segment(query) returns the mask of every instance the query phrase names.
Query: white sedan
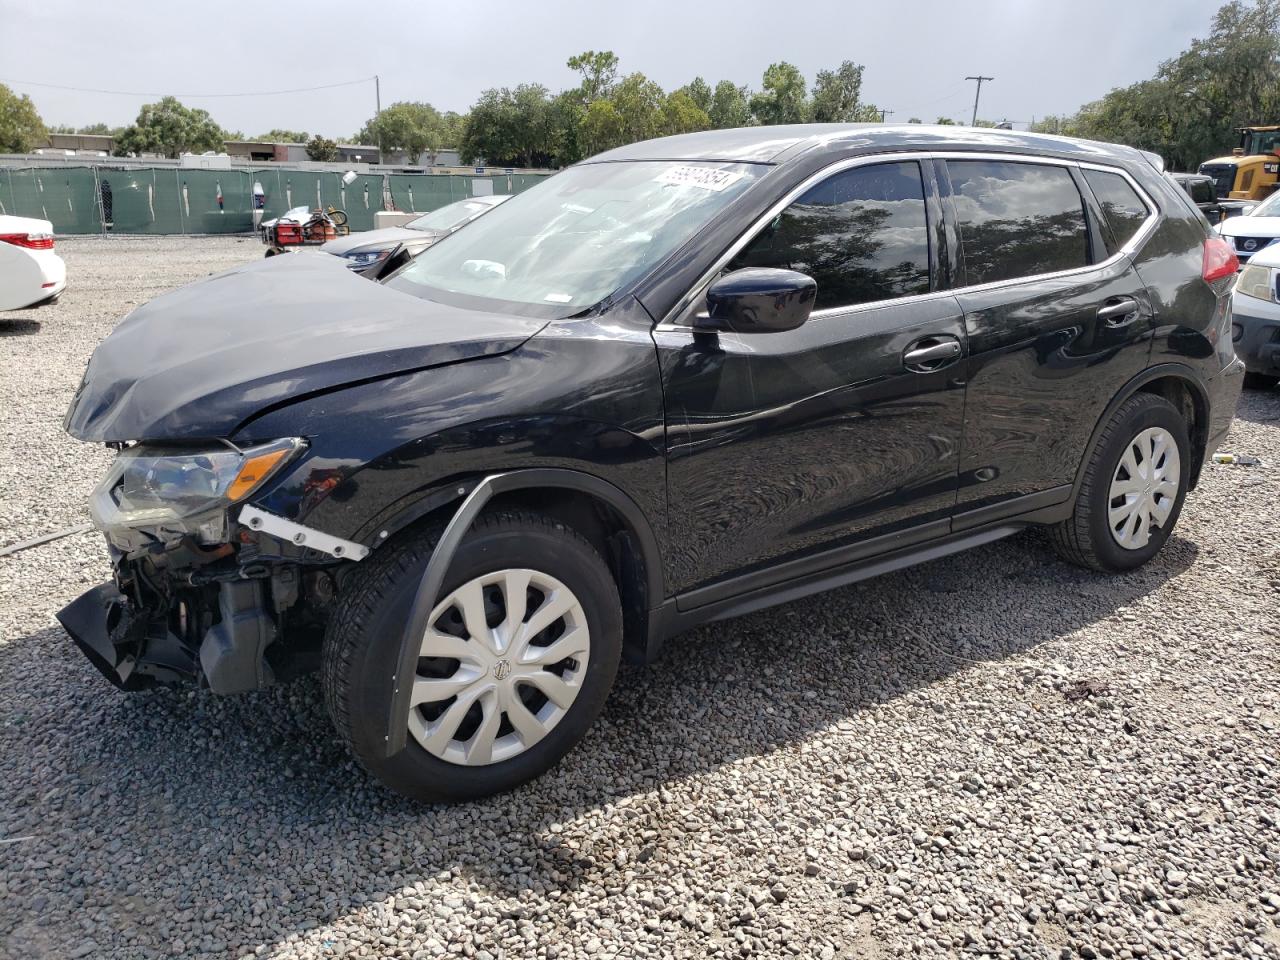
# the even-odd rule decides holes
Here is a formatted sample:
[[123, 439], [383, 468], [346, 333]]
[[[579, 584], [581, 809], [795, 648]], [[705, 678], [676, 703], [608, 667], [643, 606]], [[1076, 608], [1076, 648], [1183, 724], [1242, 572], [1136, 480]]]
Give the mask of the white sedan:
[[11, 310], [51, 303], [66, 287], [66, 271], [64, 262], [54, 251], [53, 226], [48, 220], [0, 215], [0, 310]]

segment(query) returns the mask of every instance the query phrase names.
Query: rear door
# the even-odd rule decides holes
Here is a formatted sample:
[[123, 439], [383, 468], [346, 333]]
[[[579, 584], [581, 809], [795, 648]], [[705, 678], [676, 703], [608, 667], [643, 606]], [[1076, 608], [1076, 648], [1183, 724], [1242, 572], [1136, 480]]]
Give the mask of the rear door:
[[[956, 291], [968, 328], [967, 392], [955, 530], [1066, 500], [1087, 442], [1102, 411], [1122, 386], [1148, 364], [1154, 317], [1146, 289], [1122, 249], [1115, 244], [1081, 168], [1073, 163], [1027, 158], [953, 156], [947, 159], [941, 179], [961, 243], [961, 285]], [[1137, 223], [1142, 230], [1156, 208], [1142, 199], [1126, 175], [1116, 177], [1138, 203]]]
[[[725, 272], [750, 266], [798, 269], [817, 280], [816, 311], [795, 331], [747, 334], [694, 332], [687, 324], [702, 302], [672, 325], [662, 324], [654, 331], [663, 373], [667, 420], [669, 517], [687, 549], [673, 559], [675, 588], [704, 587], [680, 602], [688, 607], [810, 572], [858, 550], [874, 552], [924, 537], [945, 534], [954, 504], [964, 392], [961, 376], [965, 337], [960, 307], [938, 274], [943, 237], [940, 203], [925, 159], [865, 162], [820, 178], [764, 223], [724, 265]], [[833, 559], [828, 551], [844, 547], [852, 552]], [[784, 570], [775, 566], [781, 560], [796, 561]]]

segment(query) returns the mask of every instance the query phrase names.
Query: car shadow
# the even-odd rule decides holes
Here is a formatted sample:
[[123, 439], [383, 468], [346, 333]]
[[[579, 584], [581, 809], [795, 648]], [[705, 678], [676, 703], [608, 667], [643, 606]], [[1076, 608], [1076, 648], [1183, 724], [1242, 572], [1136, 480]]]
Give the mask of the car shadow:
[[0, 315], [0, 337], [10, 337], [37, 334], [41, 328], [41, 321], [37, 320], [21, 318], [17, 319], [10, 319]]
[[[0, 744], [9, 757], [26, 759], [0, 780], [0, 808], [18, 812], [8, 829], [33, 836], [31, 854], [46, 859], [44, 832], [69, 822], [93, 829], [63, 842], [76, 850], [64, 884], [21, 892], [24, 903], [44, 899], [44, 915], [0, 920], [0, 941], [35, 945], [91, 908], [118, 937], [136, 929], [163, 930], [168, 917], [195, 909], [211, 929], [239, 916], [237, 956], [384, 901], [436, 876], [463, 877], [497, 898], [564, 890], [609, 874], [620, 851], [567, 841], [559, 823], [629, 803], [634, 847], [622, 853], [641, 874], [655, 847], [682, 842], [662, 804], [644, 800], [676, 782], [795, 744], [962, 671], [1046, 651], [1091, 623], [1107, 618], [1186, 571], [1198, 556], [1196, 544], [1175, 536], [1148, 566], [1120, 577], [1072, 568], [1054, 558], [1040, 532], [1028, 532], [977, 550], [735, 620], [710, 625], [670, 642], [660, 662], [647, 668], [624, 667], [604, 714], [578, 748], [552, 772], [512, 793], [471, 804], [427, 807], [392, 795], [357, 767], [334, 736], [315, 678], [238, 699], [169, 690], [127, 695], [110, 689], [57, 629], [45, 629], [0, 645]], [[298, 865], [325, 871], [300, 883]], [[19, 716], [17, 703], [44, 707]], [[743, 721], [765, 713], [768, 724]]]

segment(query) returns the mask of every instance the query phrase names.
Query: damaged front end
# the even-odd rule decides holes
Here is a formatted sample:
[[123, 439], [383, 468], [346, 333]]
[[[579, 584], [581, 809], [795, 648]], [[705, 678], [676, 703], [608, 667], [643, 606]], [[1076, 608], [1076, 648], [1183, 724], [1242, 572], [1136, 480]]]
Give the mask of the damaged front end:
[[291, 438], [244, 449], [228, 444], [214, 450], [140, 444], [123, 448], [91, 499], [91, 517], [107, 539], [115, 578], [81, 596], [58, 613], [58, 620], [93, 664], [113, 683], [124, 690], [142, 689], [158, 683], [204, 685], [222, 694], [258, 689], [315, 667], [326, 607], [336, 592], [333, 567], [343, 559], [361, 560], [367, 548], [330, 537], [242, 503], [306, 447], [301, 439]]

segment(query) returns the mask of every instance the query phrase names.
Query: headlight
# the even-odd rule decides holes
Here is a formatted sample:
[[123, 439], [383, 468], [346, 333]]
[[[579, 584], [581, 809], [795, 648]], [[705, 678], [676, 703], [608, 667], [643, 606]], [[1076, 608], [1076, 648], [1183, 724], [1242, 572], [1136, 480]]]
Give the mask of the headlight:
[[1275, 271], [1271, 268], [1259, 265], [1249, 264], [1244, 267], [1238, 276], [1235, 288], [1236, 292], [1249, 297], [1275, 302], [1277, 298], [1276, 289]]
[[349, 266], [353, 268], [362, 268], [383, 260], [390, 254], [391, 249], [363, 251], [355, 251], [342, 255], [350, 261]]
[[159, 528], [182, 532], [201, 532], [201, 540], [217, 539], [218, 531], [225, 527], [225, 508], [247, 497], [306, 446], [300, 438], [288, 438], [240, 450], [230, 447], [207, 451], [139, 445], [121, 451], [91, 497], [90, 511], [95, 524], [106, 533], [116, 529]]

